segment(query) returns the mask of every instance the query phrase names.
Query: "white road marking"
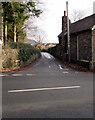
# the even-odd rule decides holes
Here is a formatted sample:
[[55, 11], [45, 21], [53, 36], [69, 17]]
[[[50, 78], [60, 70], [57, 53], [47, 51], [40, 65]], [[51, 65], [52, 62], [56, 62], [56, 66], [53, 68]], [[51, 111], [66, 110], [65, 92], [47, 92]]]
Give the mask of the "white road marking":
[[26, 76], [34, 76], [36, 74], [26, 74]]
[[51, 68], [51, 66], [48, 67]]
[[43, 53], [42, 51], [42, 56], [46, 57], [44, 58], [50, 59], [55, 58], [53, 56], [48, 53]]
[[[25, 74], [12, 74], [11, 76], [23, 76]], [[10, 75], [4, 74], [0, 74], [0, 77], [7, 76], [8, 76]], [[26, 76], [34, 76], [36, 74], [26, 74]]]
[[63, 69], [68, 71], [70, 69]]
[[76, 89], [81, 87], [79, 86], [69, 86], [67, 87], [60, 87], [48, 88], [42, 88], [32, 89], [28, 89], [16, 90], [10, 90], [7, 92], [12, 93], [16, 93], [23, 92], [27, 92], [40, 91], [44, 91], [51, 90], [55, 90], [68, 89]]
[[68, 74], [70, 72], [63, 72], [64, 74]]
[[61, 69], [63, 69], [60, 64], [59, 67]]
[[9, 75], [4, 74], [0, 74], [0, 77], [7, 76]]
[[78, 73], [80, 72], [76, 72], [74, 73]]
[[12, 74], [12, 76], [24, 76], [21, 74]]

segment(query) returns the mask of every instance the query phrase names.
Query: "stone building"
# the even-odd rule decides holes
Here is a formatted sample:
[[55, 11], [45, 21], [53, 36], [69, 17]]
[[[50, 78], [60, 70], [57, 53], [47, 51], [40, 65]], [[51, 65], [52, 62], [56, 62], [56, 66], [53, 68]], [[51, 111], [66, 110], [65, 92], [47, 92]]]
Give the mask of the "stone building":
[[[73, 61], [82, 61], [88, 63], [89, 63], [89, 68], [93, 69], [94, 67], [95, 69], [95, 14], [94, 14], [90, 16], [89, 16], [78, 21], [73, 23], [70, 23], [70, 60]], [[59, 46], [62, 46], [62, 50], [60, 51], [60, 55], [62, 56], [64, 60], [67, 60], [68, 56], [68, 49], [67, 32], [67, 17], [65, 12], [64, 11], [64, 16], [62, 18], [62, 32], [58, 35], [59, 41]]]

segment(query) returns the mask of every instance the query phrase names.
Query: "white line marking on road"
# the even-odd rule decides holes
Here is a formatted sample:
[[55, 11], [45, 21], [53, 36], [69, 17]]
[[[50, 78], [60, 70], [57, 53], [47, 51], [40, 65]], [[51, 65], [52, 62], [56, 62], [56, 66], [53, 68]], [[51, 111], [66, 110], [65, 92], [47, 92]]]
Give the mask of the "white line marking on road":
[[51, 68], [51, 66], [48, 67]]
[[12, 93], [16, 93], [23, 92], [27, 92], [40, 91], [44, 91], [51, 90], [55, 90], [68, 89], [73, 89], [80, 88], [80, 86], [69, 86], [67, 87], [60, 87], [48, 88], [42, 88], [32, 89], [28, 89], [16, 90], [10, 90], [7, 92]]
[[63, 72], [64, 74], [68, 74], [70, 72]]
[[76, 72], [74, 73], [78, 73], [80, 72]]
[[62, 70], [67, 70], [68, 71], [70, 69], [64, 69]]
[[0, 74], [0, 77], [7, 76], [9, 75], [4, 74]]
[[63, 69], [61, 65], [58, 66], [60, 67], [58, 68]]
[[48, 59], [50, 59], [55, 58], [53, 56], [48, 53], [42, 53], [42, 57], [43, 56]]
[[24, 76], [21, 74], [12, 74], [12, 76]]
[[36, 74], [26, 74], [26, 76], [34, 76]]

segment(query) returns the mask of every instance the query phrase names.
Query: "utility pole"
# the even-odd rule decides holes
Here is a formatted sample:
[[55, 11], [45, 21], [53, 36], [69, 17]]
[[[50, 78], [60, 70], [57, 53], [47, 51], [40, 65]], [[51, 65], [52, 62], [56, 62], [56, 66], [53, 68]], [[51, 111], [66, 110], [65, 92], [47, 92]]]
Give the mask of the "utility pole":
[[93, 3], [93, 14], [95, 14], [95, 0]]
[[69, 17], [68, 12], [68, 1], [66, 1], [66, 5], [67, 15], [67, 34], [68, 46], [68, 60], [70, 63], [70, 38], [69, 25], [69, 19], [68, 15]]

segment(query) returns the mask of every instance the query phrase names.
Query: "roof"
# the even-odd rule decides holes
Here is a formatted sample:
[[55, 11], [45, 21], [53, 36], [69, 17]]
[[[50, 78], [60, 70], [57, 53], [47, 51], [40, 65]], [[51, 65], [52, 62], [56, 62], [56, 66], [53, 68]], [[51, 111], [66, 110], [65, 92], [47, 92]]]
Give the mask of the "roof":
[[[71, 24], [70, 25], [70, 34], [71, 34], [79, 32], [87, 30], [91, 30], [95, 24], [95, 14], [92, 15], [87, 17], [86, 17], [82, 19]], [[60, 37], [62, 36], [62, 32], [57, 36]]]
[[92, 28], [95, 24], [95, 14], [92, 15], [87, 17], [76, 22], [71, 24], [70, 27], [70, 34], [79, 32], [92, 29]]
[[58, 37], [62, 37], [62, 31], [58, 36]]

